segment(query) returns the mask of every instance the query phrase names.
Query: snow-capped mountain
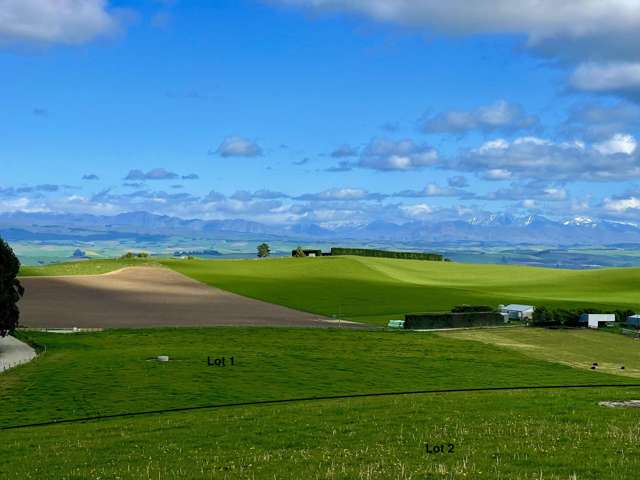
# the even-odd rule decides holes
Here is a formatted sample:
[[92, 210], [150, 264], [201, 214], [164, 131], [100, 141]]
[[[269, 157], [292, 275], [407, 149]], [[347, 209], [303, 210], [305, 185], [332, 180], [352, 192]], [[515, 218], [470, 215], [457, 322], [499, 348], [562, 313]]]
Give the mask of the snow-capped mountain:
[[430, 221], [416, 221], [399, 224], [381, 221], [357, 225], [347, 225], [331, 228], [312, 223], [303, 223], [291, 225], [269, 225], [241, 219], [219, 220], [185, 219], [143, 212], [131, 212], [112, 216], [36, 213], [21, 213], [0, 214], [0, 235], [10, 240], [67, 239], [77, 238], [92, 239], [134, 238], [138, 236], [186, 236], [204, 238], [244, 239], [253, 238], [272, 238], [327, 241], [352, 240], [362, 242], [381, 241], [424, 242], [476, 242], [510, 244], [577, 245], [606, 245], [628, 243], [640, 243], [640, 226], [632, 223], [598, 220], [582, 216], [555, 221], [539, 215], [519, 217], [506, 213], [477, 216], [467, 220], [461, 219]]

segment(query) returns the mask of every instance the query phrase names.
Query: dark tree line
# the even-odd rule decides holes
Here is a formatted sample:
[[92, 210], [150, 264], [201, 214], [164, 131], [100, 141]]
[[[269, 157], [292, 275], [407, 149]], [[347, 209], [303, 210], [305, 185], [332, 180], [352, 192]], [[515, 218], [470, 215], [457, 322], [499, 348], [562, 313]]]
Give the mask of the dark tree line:
[[621, 309], [609, 311], [603, 311], [591, 308], [587, 308], [571, 310], [558, 308], [549, 308], [542, 306], [537, 306], [533, 314], [531, 324], [537, 326], [554, 326], [575, 327], [580, 325], [579, 319], [582, 314], [616, 314], [616, 322], [625, 322], [627, 318], [635, 313], [634, 311]]
[[19, 319], [19, 312], [17, 303], [24, 294], [24, 289], [17, 278], [20, 267], [20, 262], [9, 245], [4, 240], [0, 239], [0, 337], [4, 337], [9, 333], [13, 332], [18, 325]]

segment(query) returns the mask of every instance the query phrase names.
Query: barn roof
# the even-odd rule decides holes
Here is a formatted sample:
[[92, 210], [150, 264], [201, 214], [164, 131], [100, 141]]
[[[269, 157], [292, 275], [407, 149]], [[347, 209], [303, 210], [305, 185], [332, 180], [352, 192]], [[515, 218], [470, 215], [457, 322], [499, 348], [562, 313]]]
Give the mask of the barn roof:
[[505, 311], [506, 310], [522, 312], [535, 308], [534, 307], [530, 305], [514, 304], [509, 304], [504, 307]]

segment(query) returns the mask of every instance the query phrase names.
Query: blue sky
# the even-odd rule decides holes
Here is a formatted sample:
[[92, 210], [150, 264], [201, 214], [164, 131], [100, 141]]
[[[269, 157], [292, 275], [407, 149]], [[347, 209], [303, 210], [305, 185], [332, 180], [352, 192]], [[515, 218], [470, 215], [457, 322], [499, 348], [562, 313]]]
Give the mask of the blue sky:
[[630, 0], [588, 1], [558, 9], [551, 0], [484, 0], [476, 2], [417, 0], [234, 0], [200, 1], [0, 0], [0, 69], [3, 79], [0, 91], [0, 212], [39, 211], [112, 214], [139, 209], [182, 217], [243, 218], [275, 223], [317, 222], [327, 226], [383, 220], [397, 222], [466, 218], [498, 212], [566, 217], [587, 216], [630, 222], [640, 222], [640, 150], [637, 146], [640, 123], [640, 5]]

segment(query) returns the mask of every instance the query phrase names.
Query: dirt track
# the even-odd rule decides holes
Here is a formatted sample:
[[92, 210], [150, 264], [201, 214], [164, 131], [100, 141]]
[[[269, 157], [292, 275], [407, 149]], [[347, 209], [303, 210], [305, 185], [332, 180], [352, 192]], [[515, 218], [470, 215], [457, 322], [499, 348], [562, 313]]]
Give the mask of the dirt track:
[[[27, 292], [19, 304], [21, 312], [20, 326], [53, 328], [68, 327], [96, 327], [107, 328], [130, 327], [219, 325], [302, 326], [328, 327], [337, 326], [336, 322], [327, 318], [244, 297], [204, 285], [169, 269], [148, 267], [133, 267], [102, 275], [65, 276], [55, 277], [28, 277], [20, 279]], [[342, 322], [342, 327], [362, 327], [365, 325]]]

